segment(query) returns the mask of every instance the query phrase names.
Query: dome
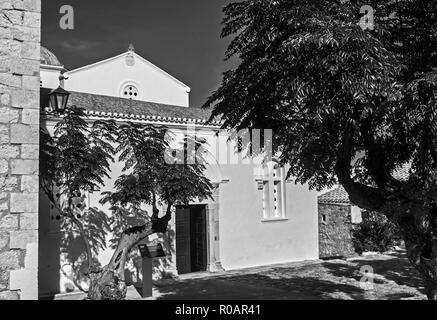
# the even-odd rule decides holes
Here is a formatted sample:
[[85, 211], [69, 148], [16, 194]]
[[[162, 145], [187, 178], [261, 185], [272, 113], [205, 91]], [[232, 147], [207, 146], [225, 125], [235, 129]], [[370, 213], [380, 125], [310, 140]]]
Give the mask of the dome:
[[42, 46], [41, 47], [41, 59], [40, 57], [41, 64], [43, 64], [53, 66], [57, 66], [62, 67], [62, 65], [56, 56], [51, 51], [46, 48]]

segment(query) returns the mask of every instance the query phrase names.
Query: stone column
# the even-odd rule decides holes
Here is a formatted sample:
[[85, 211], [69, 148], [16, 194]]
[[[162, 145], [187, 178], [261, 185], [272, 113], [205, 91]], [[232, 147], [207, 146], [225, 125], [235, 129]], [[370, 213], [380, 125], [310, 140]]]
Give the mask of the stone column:
[[224, 270], [221, 264], [220, 255], [220, 246], [219, 223], [219, 207], [220, 187], [220, 183], [214, 183], [213, 200], [207, 206], [208, 228], [207, 232], [208, 236], [208, 252], [207, 267], [207, 271], [214, 272], [222, 271]]
[[40, 0], [0, 0], [0, 165], [0, 299], [38, 299], [37, 273], [38, 263], [38, 211], [39, 171], [38, 167], [39, 149], [39, 96], [40, 80], [39, 76], [40, 58], [40, 17], [41, 7]]

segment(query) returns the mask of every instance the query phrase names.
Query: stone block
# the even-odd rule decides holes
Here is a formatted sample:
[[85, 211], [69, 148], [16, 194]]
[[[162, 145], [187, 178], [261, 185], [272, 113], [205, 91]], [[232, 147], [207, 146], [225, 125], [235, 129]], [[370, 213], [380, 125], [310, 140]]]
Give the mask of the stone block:
[[13, 37], [13, 33], [11, 28], [1, 27], [0, 28], [0, 39], [12, 39]]
[[19, 118], [19, 111], [16, 109], [2, 107], [1, 109], [0, 107], [0, 123], [17, 123]]
[[22, 25], [23, 23], [23, 12], [24, 11], [11, 9], [12, 10], [2, 10], [2, 15], [0, 15], [0, 26], [5, 26], [5, 27], [13, 25]]
[[10, 275], [9, 286], [11, 290], [20, 290], [21, 294], [21, 300], [38, 300], [38, 244], [36, 241], [26, 245], [25, 268], [20, 270], [14, 270], [10, 271]]
[[39, 93], [39, 85], [37, 91], [33, 90], [19, 89], [15, 89], [11, 91], [11, 106], [13, 107], [27, 109], [39, 109], [40, 100]]
[[22, 80], [21, 76], [7, 73], [0, 73], [0, 84], [5, 85], [10, 87], [21, 88], [22, 84]]
[[15, 215], [8, 214], [0, 218], [0, 230], [2, 231], [6, 231], [17, 230], [19, 226], [18, 221], [18, 217], [19, 216]]
[[0, 253], [6, 251], [4, 250], [8, 249], [9, 239], [9, 232], [7, 231], [0, 231]]
[[38, 228], [38, 214], [36, 213], [22, 213], [24, 214], [20, 214], [19, 225], [20, 230], [37, 230]]
[[0, 211], [9, 210], [9, 206], [8, 204], [9, 196], [8, 198], [9, 193], [5, 192], [1, 192], [3, 193], [0, 193]]
[[0, 266], [5, 270], [10, 270], [19, 269], [23, 267], [24, 265], [24, 259], [22, 251], [18, 250], [12, 250], [10, 251], [6, 251], [2, 253], [0, 253]]
[[25, 175], [26, 176], [22, 176], [21, 181], [21, 191], [28, 193], [37, 193], [39, 190], [39, 177], [36, 175], [29, 176]]
[[9, 211], [9, 205], [8, 198], [6, 197], [2, 197], [7, 194], [6, 193], [2, 193], [1, 195], [0, 193], [0, 212], [5, 211]]
[[14, 8], [13, 5], [13, 0], [0, 0], [0, 9], [3, 10], [9, 10]]
[[26, 249], [27, 245], [33, 243], [37, 243], [38, 241], [38, 231], [36, 230], [21, 230], [19, 231], [11, 231], [10, 236], [10, 243], [9, 245], [10, 249]]
[[33, 144], [35, 145], [27, 145], [23, 144], [22, 146], [21, 144], [21, 159], [39, 159], [39, 145]]
[[39, 171], [39, 167], [38, 160], [31, 160], [13, 159], [11, 162], [11, 174], [26, 175], [37, 175]]
[[4, 145], [0, 145], [0, 158], [5, 159], [10, 159], [17, 158], [19, 154], [19, 150], [18, 146], [3, 144]]
[[9, 165], [7, 160], [3, 159], [0, 159], [0, 174], [4, 174], [8, 172]]
[[11, 193], [10, 196], [10, 212], [13, 213], [29, 213], [38, 212], [38, 193]]
[[40, 60], [40, 43], [36, 42], [23, 42], [21, 49], [21, 53], [20, 57], [26, 59]]
[[11, 73], [19, 75], [23, 75], [22, 81], [22, 85], [26, 90], [26, 87], [34, 83], [33, 78], [29, 78], [29, 76], [36, 77], [38, 82], [39, 87], [39, 82], [40, 62], [36, 60], [22, 59], [15, 57], [13, 58], [9, 58], [9, 68]]
[[6, 93], [7, 94], [1, 94], [0, 97], [0, 103], [3, 105], [9, 106], [11, 100], [10, 98], [10, 94]]
[[9, 192], [13, 191], [17, 191], [18, 187], [18, 178], [15, 176], [1, 175], [0, 178], [0, 190], [4, 192], [9, 191]]
[[22, 85], [23, 89], [34, 90], [40, 90], [40, 79], [39, 75], [23, 75], [22, 78]]
[[12, 0], [13, 6], [13, 7], [17, 9], [35, 12], [41, 12], [41, 0]]
[[0, 293], [0, 300], [20, 300], [20, 296], [18, 292], [19, 291], [3, 291], [1, 292]]
[[38, 212], [38, 193], [11, 193], [10, 204], [10, 212], [13, 213], [29, 213]]
[[9, 127], [8, 125], [4, 125], [0, 124], [0, 144], [8, 144], [10, 141], [9, 131]]
[[11, 38], [17, 40], [21, 41], [40, 42], [41, 37], [39, 28], [35, 28], [22, 26], [20, 27], [14, 27], [10, 30]]
[[37, 270], [15, 270], [10, 272], [10, 289], [15, 290], [21, 290], [20, 300], [37, 300], [38, 298]]
[[14, 39], [6, 39], [8, 38], [2, 39], [0, 37], [0, 55], [4, 55], [12, 57], [19, 57], [21, 53], [22, 49], [22, 42]]
[[[0, 72], [3, 73], [7, 73], [11, 71], [11, 61], [10, 57], [6, 56], [0, 56]], [[1, 27], [0, 29], [2, 29]]]
[[41, 25], [41, 14], [36, 12], [24, 12], [23, 21], [23, 26], [31, 27], [36, 28]]
[[0, 291], [2, 291], [8, 289], [9, 289], [9, 271], [7, 270], [3, 270], [0, 266]]
[[26, 254], [24, 260], [24, 264], [26, 269], [29, 270], [34, 269], [32, 270], [37, 270], [38, 268], [38, 258], [39, 254], [38, 249], [38, 242], [35, 242], [28, 244], [26, 248]]
[[11, 124], [10, 143], [21, 144], [38, 144], [39, 142], [39, 127], [40, 126], [36, 125]]
[[40, 121], [40, 111], [37, 109], [26, 109], [22, 111], [22, 118], [21, 123], [26, 124], [32, 124], [39, 125]]

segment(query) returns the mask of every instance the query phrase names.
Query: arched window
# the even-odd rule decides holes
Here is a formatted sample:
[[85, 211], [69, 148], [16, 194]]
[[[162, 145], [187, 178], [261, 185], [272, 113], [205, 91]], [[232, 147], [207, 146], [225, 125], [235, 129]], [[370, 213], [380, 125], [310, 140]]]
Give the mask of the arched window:
[[284, 168], [279, 166], [279, 165], [276, 161], [272, 161], [263, 166], [262, 182], [263, 180], [263, 217], [265, 220], [274, 219], [282, 219], [286, 217], [285, 204], [285, 191], [286, 185], [285, 181], [286, 176]]
[[121, 97], [134, 100], [138, 99], [139, 93], [139, 92], [136, 86], [132, 84], [126, 84], [122, 89], [121, 93]]

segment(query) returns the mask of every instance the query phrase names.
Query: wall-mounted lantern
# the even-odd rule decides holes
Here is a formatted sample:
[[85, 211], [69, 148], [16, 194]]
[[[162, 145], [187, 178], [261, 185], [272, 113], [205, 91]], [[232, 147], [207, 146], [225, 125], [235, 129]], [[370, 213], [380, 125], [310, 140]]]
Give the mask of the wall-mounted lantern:
[[64, 89], [60, 86], [56, 89], [52, 90], [49, 94], [49, 100], [51, 109], [56, 112], [61, 112], [61, 113], [66, 109], [70, 93]]

